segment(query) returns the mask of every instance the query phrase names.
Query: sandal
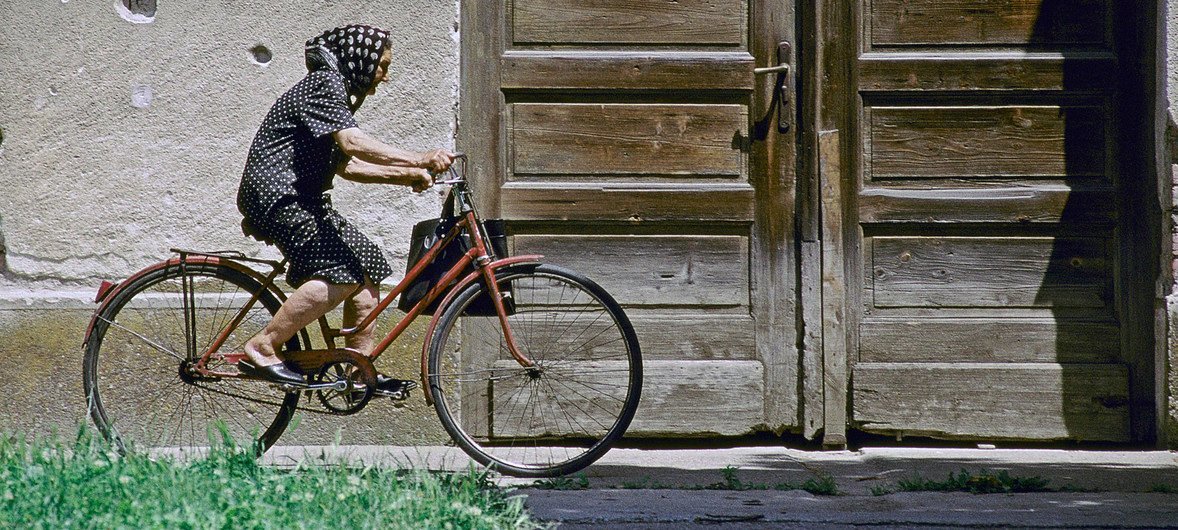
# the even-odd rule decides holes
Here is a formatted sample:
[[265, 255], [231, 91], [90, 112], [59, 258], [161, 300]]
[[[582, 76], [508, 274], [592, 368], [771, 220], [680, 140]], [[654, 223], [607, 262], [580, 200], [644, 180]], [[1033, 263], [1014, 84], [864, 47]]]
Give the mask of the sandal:
[[305, 385], [306, 381], [301, 375], [290, 369], [282, 362], [262, 367], [257, 366], [248, 360], [241, 360], [237, 362], [238, 370], [244, 375], [262, 379], [269, 382], [278, 384], [299, 385]]

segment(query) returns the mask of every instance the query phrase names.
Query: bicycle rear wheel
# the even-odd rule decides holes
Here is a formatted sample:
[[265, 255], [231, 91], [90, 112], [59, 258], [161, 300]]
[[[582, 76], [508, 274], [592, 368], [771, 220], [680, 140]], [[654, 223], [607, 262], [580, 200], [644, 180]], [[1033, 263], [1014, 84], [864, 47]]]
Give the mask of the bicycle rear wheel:
[[[244, 379], [203, 377], [185, 369], [202, 354], [262, 285], [252, 277], [228, 266], [196, 262], [184, 265], [168, 265], [145, 275], [115, 294], [115, 298], [99, 314], [87, 342], [84, 361], [84, 385], [92, 419], [101, 432], [123, 452], [130, 447], [162, 452], [201, 452], [222, 435], [218, 431], [222, 429], [238, 444], [252, 444], [259, 454], [269, 448], [287, 427], [299, 400], [299, 392], [286, 393], [270, 388], [266, 383]], [[266, 290], [220, 349], [224, 352], [241, 351], [246, 341], [264, 327], [281, 305], [275, 294]], [[184, 284], [189, 284], [191, 316], [185, 323]], [[232, 372], [227, 363], [210, 360], [208, 368]], [[301, 349], [297, 335], [284, 346], [289, 350]]]
[[552, 265], [513, 267], [497, 272], [501, 289], [510, 285], [515, 308], [508, 320], [519, 347], [537, 366], [525, 369], [509, 354], [497, 316], [463, 316], [464, 310], [486, 292], [481, 282], [465, 288], [443, 312], [429, 348], [429, 390], [442, 424], [457, 444], [476, 461], [507, 474], [524, 477], [551, 477], [575, 472], [597, 460], [624, 434], [636, 412], [640, 397], [642, 374], [641, 355], [634, 329], [618, 304], [604, 289], [583, 276]]

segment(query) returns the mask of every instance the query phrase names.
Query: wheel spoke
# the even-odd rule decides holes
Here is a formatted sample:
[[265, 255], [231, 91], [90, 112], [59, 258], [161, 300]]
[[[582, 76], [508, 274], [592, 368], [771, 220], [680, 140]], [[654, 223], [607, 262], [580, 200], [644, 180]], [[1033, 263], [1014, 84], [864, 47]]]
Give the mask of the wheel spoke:
[[441, 420], [460, 447], [477, 460], [510, 474], [537, 477], [573, 472], [596, 460], [624, 432], [636, 410], [640, 384], [640, 355], [632, 329], [614, 300], [597, 287], [555, 267], [539, 266], [535, 270], [505, 274], [499, 277], [511, 281], [516, 310], [508, 319], [520, 350], [539, 366], [537, 371], [507, 367], [514, 362], [509, 355], [498, 323], [475, 317], [460, 317], [465, 305], [482, 295], [476, 286], [456, 297], [454, 306], [444, 308], [430, 352], [431, 391]]
[[[299, 393], [276, 393], [263, 384], [244, 379], [205, 377], [188, 368], [188, 359], [175, 344], [195, 344], [204, 352], [261, 287], [254, 279], [230, 267], [203, 263], [190, 263], [183, 267], [168, 266], [143, 276], [121, 290], [100, 315], [86, 348], [86, 390], [93, 404], [91, 414], [100, 430], [119, 444], [146, 448], [169, 447], [187, 451], [209, 445], [212, 425], [221, 422], [238, 444], [253, 443], [252, 438], [267, 448], [285, 428], [298, 404]], [[281, 302], [271, 293], [264, 290], [220, 351], [235, 351], [244, 336], [258, 330], [260, 322], [276, 312]], [[182, 275], [186, 272], [190, 278], [194, 323], [185, 325]], [[211, 362], [209, 368], [222, 369], [231, 363]], [[288, 348], [297, 345], [297, 340], [290, 341]], [[198, 336], [185, 337], [185, 330]]]

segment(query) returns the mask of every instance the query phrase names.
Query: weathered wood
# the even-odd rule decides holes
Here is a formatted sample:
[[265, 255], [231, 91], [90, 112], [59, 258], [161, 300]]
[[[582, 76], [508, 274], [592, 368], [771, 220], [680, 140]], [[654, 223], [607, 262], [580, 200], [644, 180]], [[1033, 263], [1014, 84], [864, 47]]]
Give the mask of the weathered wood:
[[[756, 350], [764, 368], [765, 391], [764, 402], [766, 428], [776, 433], [795, 429], [799, 422], [801, 402], [799, 378], [800, 367], [798, 345], [797, 245], [793, 242], [796, 233], [795, 196], [798, 171], [797, 144], [796, 103], [781, 107], [776, 100], [777, 76], [762, 75], [755, 78], [756, 87], [749, 105], [753, 125], [749, 150], [749, 181], [756, 189], [756, 217], [751, 230], [750, 253], [751, 315], [756, 323]], [[794, 52], [799, 44], [794, 3], [760, 0], [750, 5], [750, 51], [756, 58], [756, 66], [770, 66], [785, 62], [797, 65]], [[790, 53], [780, 56], [778, 45], [783, 42], [795, 43]], [[783, 133], [779, 127], [782, 111], [791, 128]]]
[[822, 266], [821, 241], [801, 241], [800, 246], [800, 280], [801, 345], [800, 351], [802, 408], [801, 421], [803, 435], [808, 439], [813, 439], [825, 428], [825, 404], [824, 363], [822, 343]]
[[736, 90], [747, 91], [753, 89], [753, 57], [746, 52], [661, 52], [657, 51], [629, 52], [509, 51], [503, 55], [501, 87], [506, 90], [619, 90]]
[[1106, 90], [1117, 77], [1118, 67], [1115, 55], [1107, 52], [966, 53], [877, 53], [865, 53], [858, 58], [859, 90], [865, 92], [884, 91], [914, 93], [925, 91], [1007, 91], [1015, 88], [1025, 91]]
[[935, 44], [940, 45], [982, 45], [1027, 44], [1042, 45], [1081, 44], [1096, 45], [1108, 43], [1109, 0], [1014, 0], [982, 2], [975, 0], [870, 0], [870, 41], [874, 46]]
[[513, 31], [513, 41], [517, 44], [582, 44], [679, 45], [697, 44], [738, 46], [745, 42], [746, 22], [748, 6], [745, 0], [677, 0], [673, 2], [636, 2], [629, 0], [597, 0], [590, 2], [579, 0], [512, 0], [509, 18]]
[[842, 149], [839, 131], [821, 131], [818, 138], [821, 191], [822, 243], [822, 325], [824, 416], [824, 431], [823, 444], [827, 446], [846, 446], [848, 375], [846, 320], [846, 281], [842, 209]]
[[489, 218], [497, 217], [499, 213], [498, 189], [503, 173], [503, 147], [500, 140], [501, 118], [504, 110], [497, 81], [499, 74], [499, 57], [503, 44], [503, 33], [500, 22], [503, 6], [500, 1], [462, 0], [460, 12], [462, 32], [460, 57], [461, 67], [459, 119], [460, 123], [456, 140], [457, 148], [469, 155], [468, 177], [474, 184], [477, 205], [481, 214]]
[[1113, 300], [1110, 240], [1102, 238], [1060, 238], [1038, 237], [1007, 238], [985, 237], [873, 237], [870, 258], [866, 265], [870, 270], [874, 307], [1110, 307]]
[[755, 323], [749, 314], [728, 314], [715, 311], [701, 311], [695, 308], [677, 312], [666, 308], [646, 310], [639, 308], [627, 308], [627, 314], [637, 333], [644, 360], [756, 360], [755, 335]]
[[937, 318], [914, 320], [866, 320], [860, 324], [859, 362], [939, 362], [984, 363], [1050, 362], [1071, 363], [1105, 363], [1119, 361], [1121, 334], [1116, 323], [1072, 320], [1061, 317], [1034, 320], [1002, 318], [968, 319]]
[[508, 133], [513, 147], [512, 175], [634, 175], [725, 176], [735, 178], [744, 176], [745, 158], [737, 139], [747, 137], [747, 111], [744, 105], [584, 104], [512, 104]]
[[[463, 0], [463, 81], [477, 98], [469, 112], [464, 94], [460, 132], [476, 148], [494, 149], [494, 164], [472, 161], [495, 185], [480, 187], [518, 236], [565, 238], [578, 270], [601, 282], [628, 307], [648, 360], [644, 407], [630, 433], [642, 432], [642, 414], [650, 414], [645, 432], [665, 435], [742, 434], [754, 429], [786, 430], [796, 425], [797, 358], [791, 356], [795, 342], [791, 310], [793, 139], [789, 134], [773, 140], [776, 151], [766, 154], [766, 138], [752, 139], [750, 107], [764, 108], [773, 95], [772, 79], [755, 79], [752, 67], [775, 64], [777, 42], [792, 40], [793, 8], [778, 1], [680, 0], [675, 2], [630, 2], [625, 0]], [[582, 242], [600, 242], [604, 231], [633, 242], [626, 252], [586, 249]], [[663, 376], [649, 363], [687, 363]], [[749, 260], [772, 256], [753, 273]], [[695, 251], [690, 242], [700, 236], [709, 242]], [[717, 412], [700, 416], [701, 403]], [[554, 249], [546, 260], [561, 263]]]
[[516, 182], [501, 187], [501, 201], [504, 217], [517, 220], [653, 221], [751, 221], [754, 213], [754, 189], [745, 184], [668, 186], [646, 185], [610, 185]]
[[1015, 224], [1069, 223], [1092, 225], [1110, 225], [1117, 219], [1117, 205], [1115, 193], [1107, 188], [1075, 188], [1068, 186], [1042, 184], [1022, 187], [997, 187], [966, 189], [948, 189], [865, 188], [859, 195], [859, 220], [864, 223], [992, 223]]
[[1129, 431], [1129, 372], [1120, 363], [1151, 352], [1128, 350], [1123, 306], [1126, 286], [1125, 235], [1140, 232], [1125, 223], [1125, 181], [1120, 157], [1133, 147], [1117, 147], [1126, 64], [1135, 64], [1112, 31], [1133, 33], [1122, 15], [1136, 10], [1105, 0], [866, 0], [860, 19], [861, 52], [853, 63], [852, 128], [861, 132], [850, 172], [861, 176], [852, 207], [860, 224], [862, 260], [849, 251], [848, 261], [861, 269], [850, 289], [858, 321], [853, 323], [853, 422], [868, 431], [962, 438], [1141, 440]]
[[1074, 440], [1123, 442], [1129, 440], [1129, 419], [1128, 374], [1125, 366], [1102, 364], [975, 364], [941, 363], [934, 364], [860, 363], [854, 369], [853, 413], [857, 427], [870, 432], [895, 433], [951, 438], [1031, 440]]
[[1011, 106], [1007, 107], [875, 107], [870, 109], [870, 167], [872, 180], [957, 177], [1001, 177], [1005, 178], [1066, 177], [1097, 177], [1106, 175], [1105, 141], [1108, 121], [1103, 107]]
[[619, 302], [627, 306], [747, 306], [749, 301], [748, 286], [748, 238], [737, 236], [581, 236], [516, 235], [513, 242], [517, 253], [536, 253], [544, 255], [546, 261], [583, 272], [614, 295]]
[[[761, 363], [756, 361], [653, 361], [645, 362], [641, 403], [626, 435], [630, 437], [668, 435], [685, 436], [739, 435], [753, 432], [753, 427], [763, 423], [762, 396], [764, 392]], [[561, 432], [568, 422], [550, 420], [556, 414], [548, 414], [549, 420], [526, 429], [522, 426], [507, 424], [502, 416], [495, 416], [495, 431], [503, 436], [543, 430]], [[497, 384], [494, 391], [503, 398], [496, 402], [502, 411], [529, 399], [528, 392], [512, 392], [506, 379], [501, 388]], [[573, 404], [565, 409], [596, 410], [589, 395], [579, 396], [567, 395]], [[587, 364], [580, 371], [582, 380], [592, 375], [597, 364]], [[616, 371], [601, 375], [599, 388], [610, 388], [608, 375], [621, 375]], [[511, 368], [512, 361], [502, 361], [496, 365]]]

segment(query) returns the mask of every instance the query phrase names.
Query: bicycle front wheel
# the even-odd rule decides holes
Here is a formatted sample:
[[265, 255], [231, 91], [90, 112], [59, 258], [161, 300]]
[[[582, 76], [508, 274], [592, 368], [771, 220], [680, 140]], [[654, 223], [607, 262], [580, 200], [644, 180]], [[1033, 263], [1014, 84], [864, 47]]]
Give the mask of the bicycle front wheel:
[[[122, 452], [133, 446], [143, 450], [184, 453], [204, 451], [225, 432], [237, 443], [251, 445], [260, 453], [272, 445], [288, 425], [299, 400], [299, 392], [284, 393], [256, 380], [202, 376], [189, 369], [262, 285], [252, 277], [228, 266], [196, 262], [166, 266], [140, 277], [115, 294], [115, 298], [98, 315], [86, 345], [84, 364], [84, 385], [92, 419], [101, 432]], [[272, 292], [265, 291], [221, 347], [222, 352], [242, 351], [245, 342], [264, 327], [282, 304]], [[207, 368], [232, 372], [226, 363], [211, 360]], [[297, 335], [285, 345], [289, 351], [301, 348]], [[185, 292], [189, 293], [187, 307], [184, 300]]]
[[457, 444], [476, 461], [504, 473], [524, 477], [553, 477], [575, 472], [597, 460], [624, 434], [635, 414], [640, 398], [642, 371], [640, 348], [632, 326], [617, 302], [603, 288], [577, 273], [549, 265], [513, 267], [496, 273], [501, 289], [509, 288], [515, 304], [508, 321], [518, 347], [536, 366], [524, 367], [510, 355], [497, 316], [471, 316], [462, 314], [487, 292], [480, 282], [465, 288], [443, 311], [429, 348], [429, 390], [442, 424]]

